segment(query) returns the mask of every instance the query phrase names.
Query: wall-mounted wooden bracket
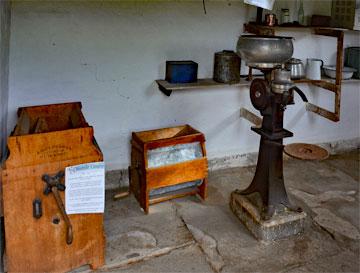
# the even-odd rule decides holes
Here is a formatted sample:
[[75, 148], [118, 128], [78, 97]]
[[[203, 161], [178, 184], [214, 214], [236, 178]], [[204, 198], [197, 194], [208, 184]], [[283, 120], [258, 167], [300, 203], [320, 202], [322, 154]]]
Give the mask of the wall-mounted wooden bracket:
[[341, 93], [341, 86], [343, 65], [344, 61], [343, 60], [343, 48], [344, 32], [341, 30], [327, 29], [315, 28], [314, 30], [315, 34], [320, 35], [328, 36], [337, 38], [337, 47], [336, 70], [336, 76], [335, 83], [328, 83], [325, 85], [319, 87], [329, 90], [335, 93], [334, 112], [329, 111], [316, 105], [309, 103], [306, 106], [306, 110], [317, 114], [332, 121], [337, 122], [340, 120], [340, 115]]
[[339, 116], [337, 113], [331, 112], [323, 108], [318, 106], [311, 103], [307, 103], [306, 106], [306, 110], [317, 114], [328, 119], [332, 121], [337, 122], [339, 121]]
[[257, 127], [260, 128], [262, 124], [262, 118], [258, 116], [252, 112], [247, 109], [242, 107], [241, 109], [240, 107], [240, 117], [241, 117], [247, 120], [253, 124]]
[[158, 85], [159, 90], [167, 96], [170, 96], [173, 90], [170, 88], [166, 88], [161, 82], [157, 81], [156, 81]]

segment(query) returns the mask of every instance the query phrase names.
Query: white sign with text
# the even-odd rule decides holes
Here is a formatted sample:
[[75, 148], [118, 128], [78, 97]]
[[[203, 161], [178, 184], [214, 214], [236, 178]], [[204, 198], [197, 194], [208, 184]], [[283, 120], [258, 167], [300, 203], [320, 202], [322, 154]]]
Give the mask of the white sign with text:
[[104, 212], [105, 194], [105, 166], [104, 162], [93, 162], [95, 163], [90, 163], [67, 167], [65, 170], [65, 208], [67, 214], [102, 213]]

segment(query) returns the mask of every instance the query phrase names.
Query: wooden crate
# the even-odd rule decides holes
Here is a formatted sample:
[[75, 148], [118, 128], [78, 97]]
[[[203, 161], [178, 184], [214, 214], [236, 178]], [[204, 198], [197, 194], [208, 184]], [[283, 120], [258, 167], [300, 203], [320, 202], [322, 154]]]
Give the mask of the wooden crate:
[[[105, 238], [103, 228], [103, 214], [83, 214], [69, 215], [73, 230], [73, 242], [68, 245], [66, 241], [66, 225], [52, 193], [43, 195], [45, 184], [41, 177], [45, 174], [54, 175], [60, 171], [64, 171], [65, 167], [85, 163], [103, 161], [103, 156], [94, 139], [93, 128], [88, 125], [81, 111], [81, 103], [72, 103], [19, 108], [17, 125], [8, 140], [9, 155], [2, 167], [3, 208], [4, 212], [6, 252], [6, 265], [8, 272], [65, 272], [83, 265], [89, 264], [93, 270], [104, 264], [104, 258]], [[42, 216], [37, 220], [33, 215], [33, 202], [37, 197], [42, 203]], [[61, 199], [64, 203], [64, 192], [60, 192]], [[60, 219], [60, 222], [56, 224], [55, 218]]]
[[[207, 181], [208, 169], [205, 145], [205, 138], [203, 134], [188, 125], [148, 131], [136, 132], [132, 132], [131, 149], [131, 166], [129, 167], [130, 189], [134, 194], [146, 214], [149, 210], [149, 205], [176, 198], [182, 197], [188, 195], [194, 195], [199, 194], [202, 199], [207, 198]], [[156, 167], [149, 167], [148, 162], [148, 158], [150, 151], [158, 148], [174, 146], [189, 143], [198, 143], [201, 147], [202, 157], [173, 164]], [[181, 184], [196, 180], [202, 180], [202, 184], [193, 188], [160, 195], [150, 198], [151, 191], [162, 188]]]

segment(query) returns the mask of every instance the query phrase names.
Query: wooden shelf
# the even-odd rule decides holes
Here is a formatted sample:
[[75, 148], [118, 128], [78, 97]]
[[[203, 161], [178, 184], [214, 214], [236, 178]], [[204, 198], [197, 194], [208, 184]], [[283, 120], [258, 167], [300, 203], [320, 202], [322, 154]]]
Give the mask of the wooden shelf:
[[246, 86], [250, 85], [250, 81], [248, 81], [245, 79], [241, 79], [239, 83], [229, 84], [216, 82], [211, 78], [207, 78], [203, 79], [199, 79], [195, 82], [189, 83], [169, 83], [168, 81], [164, 80], [155, 80], [159, 87], [159, 90], [163, 92], [165, 95], [170, 96], [173, 90], [174, 91], [181, 91], [193, 89], [200, 89], [218, 87], [218, 88], [225, 87], [229, 87]]
[[[293, 80], [295, 84], [296, 83], [306, 83], [315, 84], [319, 82], [325, 82], [331, 84], [335, 84], [335, 79], [327, 77], [328, 76], [323, 76], [321, 80], [312, 80], [304, 78], [304, 79], [297, 80]], [[356, 83], [360, 82], [360, 79], [352, 78], [348, 79], [342, 79], [342, 84], [347, 83]]]
[[[173, 91], [184, 91], [194, 89], [202, 89], [218, 87], [218, 88], [225, 87], [251, 86], [249, 85], [252, 83], [245, 78], [241, 78], [240, 83], [231, 84], [219, 83], [210, 78], [205, 79], [198, 79], [197, 82], [189, 83], [181, 83], [173, 84], [168, 82], [164, 80], [155, 80], [159, 87], [159, 90], [163, 92], [165, 95], [170, 96]], [[294, 80], [294, 83], [305, 83], [312, 84], [316, 86], [328, 89], [334, 92], [336, 87], [335, 83], [335, 79], [332, 79], [327, 77], [323, 77], [322, 80], [310, 80], [308, 79]], [[347, 80], [342, 80], [342, 84], [347, 83], [359, 83], [360, 81], [359, 79], [349, 79]], [[263, 76], [256, 76], [252, 78], [263, 78]]]
[[351, 31], [360, 33], [360, 31], [356, 30], [345, 29], [339, 28], [324, 27], [304, 26], [298, 25], [276, 26], [270, 26], [260, 25], [253, 23], [248, 23], [244, 24], [244, 31], [250, 33], [260, 35], [269, 35], [274, 36], [276, 31], [280, 31], [282, 30], [286, 31], [307, 30], [316, 30], [320, 29], [328, 31]]
[[[322, 27], [293, 26], [278, 26], [272, 27], [253, 24], [253, 23], [244, 24], [244, 31], [253, 34], [275, 36], [275, 30], [296, 30], [309, 29], [313, 30], [315, 34], [334, 37], [338, 38], [338, 60], [342, 50], [343, 31], [346, 29], [338, 29]], [[195, 82], [191, 83], [182, 83], [172, 84], [165, 80], [156, 80], [160, 91], [164, 93], [165, 95], [170, 96], [173, 91], [182, 91], [194, 89], [201, 89], [219, 87], [217, 88], [226, 87], [249, 86], [251, 82], [243, 77], [239, 83], [231, 84], [220, 83], [215, 81], [211, 78], [206, 78], [204, 79], [199, 79]], [[340, 91], [341, 82], [360, 81], [358, 80], [349, 80], [341, 81], [341, 70], [337, 67], [337, 80], [326, 78], [317, 81], [305, 79], [295, 81], [295, 83], [308, 83], [331, 91], [339, 95]], [[250, 73], [250, 78], [252, 77]]]

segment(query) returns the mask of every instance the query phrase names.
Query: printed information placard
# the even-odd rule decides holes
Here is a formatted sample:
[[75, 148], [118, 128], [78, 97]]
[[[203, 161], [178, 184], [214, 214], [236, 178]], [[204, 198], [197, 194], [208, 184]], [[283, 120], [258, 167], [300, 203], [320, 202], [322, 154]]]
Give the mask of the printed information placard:
[[104, 212], [105, 194], [105, 166], [104, 162], [96, 162], [67, 167], [65, 170], [65, 208], [67, 214], [102, 213]]

